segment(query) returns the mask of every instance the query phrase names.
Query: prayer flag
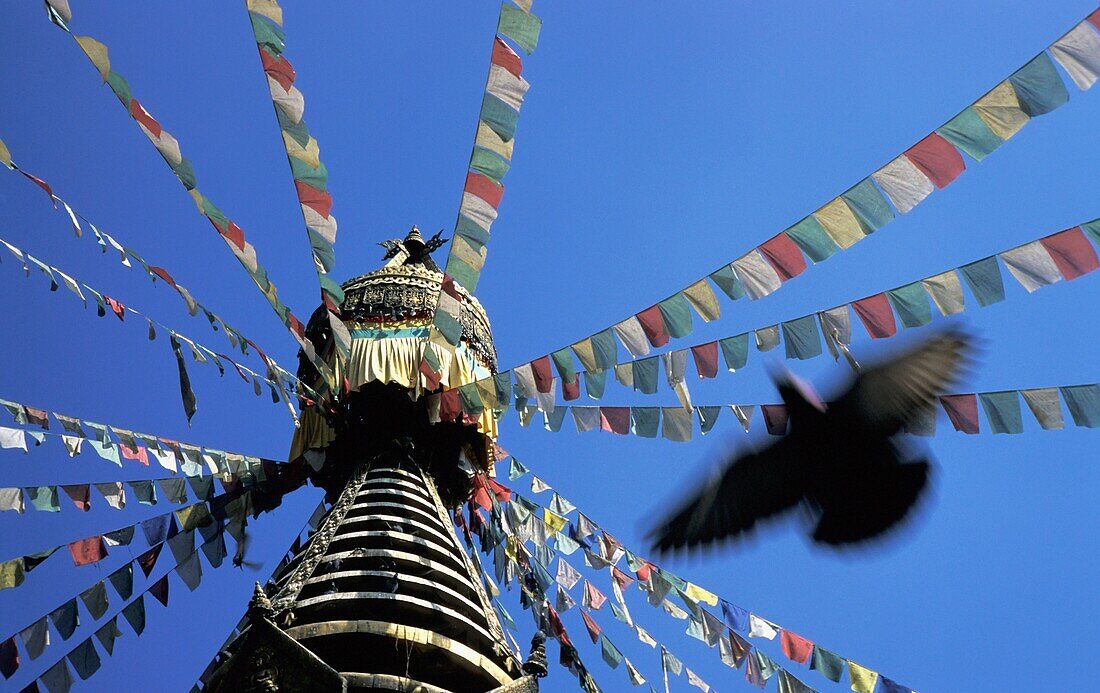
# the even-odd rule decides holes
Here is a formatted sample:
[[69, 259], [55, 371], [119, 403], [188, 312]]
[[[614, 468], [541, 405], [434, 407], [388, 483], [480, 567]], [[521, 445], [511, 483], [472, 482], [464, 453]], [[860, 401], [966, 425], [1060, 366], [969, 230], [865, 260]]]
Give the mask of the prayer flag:
[[840, 248], [826, 232], [819, 221], [814, 216], [807, 216], [784, 232], [802, 251], [812, 262], [817, 263], [829, 258]]
[[732, 264], [748, 297], [752, 300], [756, 300], [772, 293], [781, 286], [782, 280], [772, 265], [765, 260], [759, 250], [755, 250], [736, 260]]
[[1023, 390], [1019, 392], [1042, 428], [1047, 430], [1064, 428], [1064, 422], [1057, 388], [1038, 388], [1040, 389]]
[[943, 188], [947, 186], [965, 170], [965, 164], [960, 154], [950, 143], [937, 133], [931, 133], [904, 153], [907, 158], [930, 179], [937, 188]]
[[1076, 426], [1092, 428], [1100, 427], [1100, 386], [1093, 384], [1088, 385], [1070, 386], [1059, 388]]
[[896, 334], [897, 328], [889, 302], [885, 294], [881, 293], [856, 301], [851, 304], [872, 339], [890, 337]]
[[808, 662], [812, 650], [814, 646], [812, 642], [790, 631], [783, 629], [780, 635], [782, 650], [787, 657], [793, 661], [804, 664]]
[[872, 693], [874, 689], [879, 676], [877, 672], [868, 669], [848, 660], [848, 669], [851, 682], [851, 689], [857, 693]]
[[959, 270], [980, 305], [984, 307], [1005, 300], [1003, 281], [995, 255], [982, 260], [962, 266]]
[[1081, 91], [1088, 90], [1095, 82], [1100, 71], [1100, 36], [1095, 28], [1086, 20], [1079, 24], [1050, 46], [1050, 53], [1063, 67]]
[[858, 220], [865, 234], [870, 233], [887, 224], [894, 218], [894, 214], [883, 195], [875, 186], [870, 177], [865, 179], [845, 192], [841, 196]]
[[1010, 76], [1009, 81], [1014, 88], [1022, 109], [1032, 118], [1050, 112], [1065, 103], [1069, 97], [1066, 87], [1046, 52], [1042, 52]]
[[973, 107], [968, 107], [937, 130], [940, 135], [979, 162], [1003, 143], [1003, 139], [996, 135], [982, 119]]
[[979, 398], [993, 434], [1004, 433], [1023, 433], [1021, 410], [1017, 390], [1009, 391], [980, 393]]
[[797, 244], [786, 234], [780, 233], [758, 247], [759, 252], [767, 259], [775, 270], [781, 281], [786, 281], [802, 273], [806, 268], [805, 260]]
[[914, 282], [887, 292], [889, 300], [901, 321], [902, 325], [907, 328], [923, 326], [931, 322], [932, 315], [927, 296], [920, 282]]
[[956, 431], [960, 431], [967, 434], [978, 434], [979, 426], [977, 410], [977, 400], [975, 394], [941, 395], [940, 400], [942, 406], [952, 423]]
[[1071, 280], [1097, 269], [1100, 265], [1100, 261], [1093, 246], [1086, 238], [1080, 227], [1075, 227], [1043, 238], [1040, 242], [1046, 249], [1062, 275], [1067, 280]]
[[840, 248], [847, 249], [863, 238], [865, 234], [863, 226], [850, 207], [841, 196], [834, 199], [813, 213], [813, 217], [817, 220], [828, 235]]
[[782, 323], [783, 338], [786, 358], [808, 359], [818, 356], [823, 352], [817, 326], [813, 314], [798, 319]]
[[1010, 272], [1029, 293], [1047, 285], [1061, 281], [1062, 276], [1057, 265], [1044, 245], [1038, 240], [998, 254]]
[[929, 294], [942, 315], [947, 316], [962, 312], [965, 308], [964, 299], [959, 279], [955, 270], [951, 270], [925, 279], [921, 283]]

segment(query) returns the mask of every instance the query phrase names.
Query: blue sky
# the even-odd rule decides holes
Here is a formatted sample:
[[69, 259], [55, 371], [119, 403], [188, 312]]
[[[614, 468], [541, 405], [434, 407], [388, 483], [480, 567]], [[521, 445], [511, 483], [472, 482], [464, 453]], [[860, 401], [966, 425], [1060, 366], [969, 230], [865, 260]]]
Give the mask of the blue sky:
[[[535, 4], [545, 23], [538, 51], [524, 62], [529, 91], [517, 134], [516, 154], [478, 294], [491, 316], [502, 366], [511, 367], [581, 338], [652, 304], [767, 239], [857, 182], [983, 94], [1094, 9], [1087, 3], [1054, 0], [1044, 3], [874, 3], [681, 6], [667, 3]], [[1043, 432], [1030, 420], [1022, 436], [956, 435], [941, 415], [939, 436], [925, 443], [940, 462], [935, 502], [921, 522], [886, 547], [840, 556], [811, 547], [790, 527], [706, 560], [669, 560], [664, 566], [826, 647], [919, 690], [1037, 690], [1092, 674], [1080, 648], [1096, 638], [1097, 593], [1083, 557], [1096, 551], [1094, 431]], [[379, 240], [402, 236], [413, 223], [430, 232], [453, 225], [472, 139], [497, 9], [493, 3], [371, 3], [287, 6], [288, 49], [326, 165], [340, 228], [335, 276], [341, 280], [379, 266]], [[1, 136], [23, 167], [43, 177], [79, 211], [160, 266], [287, 367], [294, 363], [293, 343], [181, 188], [76, 47], [30, 2], [10, 6], [0, 29]], [[304, 317], [316, 303], [316, 286], [287, 165], [242, 3], [74, 3], [74, 28], [108, 44], [113, 65], [194, 162], [201, 189], [243, 226], [288, 304]], [[723, 302], [723, 318], [683, 344], [731, 335], [888, 289], [1100, 216], [1094, 188], [1099, 96], [1071, 88], [1071, 103], [1038, 121], [918, 209], [759, 302]], [[211, 368], [190, 367], [200, 411], [187, 429], [167, 340], [146, 341], [144, 325], [97, 317], [62, 289], [53, 295], [39, 274], [27, 278], [5, 256], [0, 276], [5, 352], [0, 397], [96, 421], [264, 457], [285, 456], [291, 428], [285, 410]], [[748, 443], [727, 411], [712, 434], [689, 445], [630, 438], [503, 426], [502, 444], [627, 545], [640, 548], [648, 520], [728, 449]], [[255, 557], [268, 561], [263, 572], [209, 571], [194, 594], [173, 578], [171, 610], [150, 604], [148, 631], [138, 640], [128, 630], [86, 690], [189, 687], [243, 611], [254, 579], [263, 579], [319, 499], [307, 488], [256, 524]], [[964, 316], [986, 344], [983, 362], [962, 389], [987, 390], [1096, 382], [1091, 346], [1100, 334], [1089, 317], [1100, 290], [1092, 275], [1028, 295], [1010, 280], [1008, 301]], [[176, 296], [99, 252], [91, 238], [74, 239], [65, 217], [17, 175], [0, 175], [0, 237], [219, 351], [229, 345], [200, 318], [187, 318]], [[125, 509], [0, 516], [0, 559], [141, 520], [156, 511], [135, 505]], [[60, 555], [38, 568], [21, 588], [0, 593], [0, 638], [28, 623], [119, 565], [118, 553], [103, 566], [75, 569]], [[27, 455], [3, 451], [4, 486], [141, 478], [132, 465], [121, 471], [87, 453], [71, 461], [55, 441]], [[749, 685], [673, 621], [632, 594], [630, 604], [640, 622], [718, 690], [747, 690]], [[745, 371], [693, 386], [696, 403], [760, 402], [775, 398], [756, 353]], [[659, 680], [659, 658], [602, 611], [600, 621], [645, 676]], [[624, 670], [609, 671], [585, 637], [578, 613], [564, 621], [604, 690], [628, 688]], [[838, 382], [844, 367], [821, 359], [791, 366], [820, 383]], [[609, 385], [606, 403], [675, 403], [667, 389], [649, 399]], [[555, 666], [543, 690], [573, 690], [575, 680]], [[870, 357], [893, 345], [872, 345], [856, 326], [856, 355]], [[798, 678], [823, 690], [843, 690], [793, 663]], [[48, 664], [44, 656], [10, 681], [20, 686]]]

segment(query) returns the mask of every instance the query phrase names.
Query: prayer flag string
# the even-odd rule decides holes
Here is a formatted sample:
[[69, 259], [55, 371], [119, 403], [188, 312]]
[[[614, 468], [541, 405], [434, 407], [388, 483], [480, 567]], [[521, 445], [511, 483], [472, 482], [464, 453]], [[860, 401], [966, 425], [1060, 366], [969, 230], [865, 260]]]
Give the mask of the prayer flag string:
[[851, 246], [912, 209], [934, 191], [950, 184], [966, 169], [963, 153], [978, 162], [1014, 135], [1032, 118], [1048, 113], [1065, 103], [1070, 96], [1053, 63], [1057, 60], [1081, 90], [1090, 89], [1100, 72], [1100, 10], [1096, 10], [1046, 49], [953, 118], [851, 188], [759, 246], [667, 298], [591, 336], [513, 369], [537, 368], [552, 357], [559, 369], [574, 371], [573, 354], [590, 369], [609, 368], [617, 362], [617, 341], [634, 358], [645, 356], [654, 348], [665, 346], [672, 338], [683, 338], [693, 332], [693, 312], [705, 322], [721, 319], [721, 309], [712, 284], [734, 301], [746, 296], [754, 301], [772, 293], [807, 269], [806, 258], [816, 264]]
[[[58, 280], [87, 307], [88, 302], [84, 292], [90, 293], [96, 303], [98, 317], [105, 317], [108, 309], [123, 323], [127, 314], [135, 314], [148, 323], [148, 336], [151, 341], [156, 339], [156, 327], [167, 333], [173, 341], [178, 340], [188, 345], [194, 361], [201, 363], [211, 363], [218, 368], [220, 376], [226, 372], [222, 361], [228, 361], [245, 383], [251, 383], [254, 392], [257, 396], [261, 394], [261, 380], [268, 385], [273, 400], [276, 404], [281, 399], [289, 403], [292, 397], [287, 390], [282, 373], [288, 372], [280, 366], [277, 372], [275, 362], [265, 355], [265, 361], [270, 363], [267, 376], [263, 376], [223, 354], [216, 352], [157, 321], [142, 312], [84, 284], [57, 268], [48, 264], [0, 238], [0, 243], [20, 261], [26, 275], [30, 275], [30, 265], [34, 265], [51, 283], [51, 291], [56, 291], [60, 285]], [[312, 394], [317, 393], [289, 373], [285, 379]], [[297, 426], [297, 417], [291, 406], [290, 412]]]
[[332, 197], [328, 190], [327, 168], [320, 160], [319, 145], [310, 133], [303, 117], [304, 97], [295, 85], [297, 73], [283, 53], [285, 38], [282, 9], [275, 0], [244, 0], [282, 137], [312, 253], [313, 262], [334, 343], [344, 359], [350, 354], [351, 336], [340, 315], [340, 307], [345, 299], [342, 287], [328, 276], [335, 263], [334, 246], [337, 229], [336, 219], [331, 213]]
[[[523, 66], [521, 57], [504, 39], [509, 39], [529, 55], [535, 50], [541, 28], [541, 19], [530, 12], [530, 2], [511, 3], [506, 0], [501, 4], [496, 35], [493, 42], [488, 75], [459, 209], [429, 337], [432, 342], [451, 349], [457, 346], [461, 337], [460, 308], [463, 298], [456, 285], [474, 295], [485, 261], [491, 226], [496, 219], [504, 190], [502, 181], [510, 166], [514, 148], [514, 137], [521, 107], [530, 84], [522, 77]], [[422, 370], [438, 373], [439, 367], [426, 359], [421, 365]]]
[[305, 335], [305, 326], [278, 297], [276, 287], [269, 277], [266, 268], [259, 262], [255, 247], [246, 240], [244, 231], [206, 196], [198, 190], [194, 170], [190, 161], [182, 156], [178, 141], [163, 127], [131, 93], [130, 86], [123, 77], [112, 69], [107, 46], [95, 38], [73, 34], [69, 27], [71, 12], [60, 12], [47, 2], [47, 10], [52, 21], [70, 35], [96, 68], [103, 79], [144, 134], [148, 137], [192, 198], [200, 214], [209, 221], [267, 300], [312, 364], [323, 377], [330, 390], [335, 390], [336, 384], [332, 371]]
[[[850, 351], [853, 311], [871, 339], [893, 338], [900, 330], [925, 326], [933, 322], [933, 306], [941, 316], [950, 318], [967, 310], [963, 286], [967, 287], [974, 303], [983, 308], [1006, 300], [1003, 268], [1030, 294], [1042, 287], [1079, 278], [1100, 268], [1100, 258], [1093, 244], [1100, 244], [1100, 219], [1095, 219], [959, 266], [851, 302], [745, 332], [648, 357], [616, 362], [611, 334], [593, 337], [586, 348], [573, 348], [585, 369], [575, 369], [567, 354], [557, 352], [520, 368], [493, 376], [495, 381], [476, 381], [436, 395], [444, 413], [456, 408], [470, 416], [487, 409], [499, 411], [509, 408], [507, 393], [514, 377], [519, 400], [534, 399], [538, 409], [553, 417], [556, 391], [566, 402], [579, 399], [582, 379], [589, 399], [603, 399], [609, 372], [623, 386], [641, 394], [655, 394], [663, 378], [686, 408], [692, 407], [687, 376], [688, 364], [693, 364], [699, 379], [714, 378], [722, 371], [735, 372], [746, 367], [751, 344], [760, 352], [768, 352], [783, 344], [785, 358], [803, 360], [823, 355], [823, 347], [837, 360], [842, 356], [853, 366], [857, 365]], [[495, 396], [503, 388], [506, 397]]]
[[83, 236], [82, 222], [90, 228], [103, 254], [112, 249], [118, 253], [122, 265], [131, 269], [135, 268], [131, 260], [139, 264], [154, 286], [159, 279], [176, 291], [185, 305], [189, 315], [194, 316], [201, 311], [215, 332], [220, 327], [234, 349], [239, 349], [243, 355], [248, 355], [250, 344], [267, 366], [284, 378], [293, 379], [293, 375], [266, 355], [265, 351], [201, 302], [195, 299], [190, 290], [178, 283], [164, 267], [149, 264], [144, 257], [131, 248], [120, 243], [115, 237], [99, 228], [87, 217], [54, 192], [48, 183], [24, 171], [9, 159], [5, 162], [10, 170], [20, 173], [26, 179], [46, 189], [55, 208], [60, 204], [65, 211], [75, 235], [79, 238]]

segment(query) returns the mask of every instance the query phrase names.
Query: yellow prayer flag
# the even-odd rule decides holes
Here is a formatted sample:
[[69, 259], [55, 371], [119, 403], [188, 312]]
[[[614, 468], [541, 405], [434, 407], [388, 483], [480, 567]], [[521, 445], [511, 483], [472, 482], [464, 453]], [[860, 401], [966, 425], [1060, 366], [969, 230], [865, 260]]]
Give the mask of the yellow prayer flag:
[[307, 164], [312, 168], [316, 169], [320, 167], [319, 152], [319, 145], [316, 139], [311, 137], [304, 147], [297, 142], [289, 133], [283, 131], [282, 135], [286, 151], [288, 155], [301, 161]]
[[713, 290], [709, 284], [703, 279], [683, 290], [684, 295], [690, 304], [706, 323], [720, 318], [720, 306]]
[[279, 26], [282, 26], [283, 20], [281, 8], [275, 0], [246, 0], [246, 6], [248, 11], [257, 13], [270, 19]]
[[553, 512], [548, 509], [544, 509], [544, 521], [546, 525], [552, 529], [552, 533], [560, 532], [568, 522], [568, 519]]
[[718, 602], [718, 596], [695, 584], [688, 582], [685, 594], [690, 598], [696, 601], [700, 601], [706, 603], [711, 606], [717, 606]]
[[110, 72], [110, 62], [108, 56], [108, 49], [104, 44], [89, 36], [74, 36], [74, 38], [84, 52], [99, 72], [102, 79], [106, 81]]
[[13, 168], [10, 152], [5, 143], [0, 139], [0, 163], [2, 163], [9, 168]]
[[0, 590], [17, 587], [24, 581], [24, 562], [22, 556], [2, 563], [0, 563]]
[[599, 370], [591, 338], [587, 338], [570, 346], [582, 364], [585, 370], [589, 372], [594, 372]]
[[514, 145], [514, 140], [505, 141], [483, 121], [479, 122], [475, 141], [475, 145], [485, 148], [498, 154], [503, 158], [510, 161], [512, 157]]
[[851, 685], [851, 690], [857, 693], [871, 693], [874, 689], [879, 676], [877, 672], [868, 669], [849, 660], [847, 661]]
[[865, 234], [857, 218], [842, 198], [838, 197], [812, 214], [823, 227], [828, 235], [843, 249], [847, 249], [863, 238]]
[[487, 409], [500, 409], [501, 405], [498, 399], [494, 381], [490, 379], [475, 380], [475, 387], [484, 405]]
[[1022, 110], [1014, 86], [1007, 80], [1000, 84], [972, 105], [978, 115], [993, 132], [1002, 139], [1007, 140], [1017, 133], [1030, 119], [1027, 113]]

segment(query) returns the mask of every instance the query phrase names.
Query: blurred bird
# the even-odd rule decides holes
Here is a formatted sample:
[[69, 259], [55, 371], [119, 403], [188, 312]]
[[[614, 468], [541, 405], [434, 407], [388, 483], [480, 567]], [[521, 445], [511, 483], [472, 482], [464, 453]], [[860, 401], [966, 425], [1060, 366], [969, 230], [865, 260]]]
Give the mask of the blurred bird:
[[814, 522], [813, 541], [834, 546], [860, 542], [880, 535], [902, 520], [924, 491], [933, 467], [927, 460], [905, 461], [893, 438], [931, 411], [938, 396], [959, 377], [971, 347], [969, 334], [950, 329], [895, 357], [859, 372], [844, 393], [826, 408], [809, 387], [788, 373], [775, 380], [789, 415], [789, 434], [763, 450], [734, 457], [702, 488], [691, 494], [679, 509], [656, 526], [649, 535], [657, 552], [668, 552], [710, 545], [750, 532], [758, 521], [783, 514], [802, 504]]

